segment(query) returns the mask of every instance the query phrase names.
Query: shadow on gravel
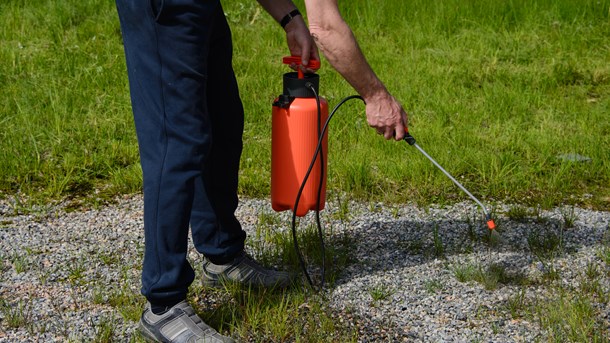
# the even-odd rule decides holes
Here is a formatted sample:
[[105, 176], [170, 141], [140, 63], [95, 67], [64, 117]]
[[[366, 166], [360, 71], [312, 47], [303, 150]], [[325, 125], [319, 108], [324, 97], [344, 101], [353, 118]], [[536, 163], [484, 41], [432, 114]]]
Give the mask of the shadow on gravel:
[[470, 255], [478, 256], [483, 263], [493, 262], [519, 269], [525, 268], [534, 261], [569, 256], [583, 248], [608, 243], [610, 232], [608, 226], [582, 225], [567, 228], [563, 221], [553, 219], [516, 221], [505, 219], [498, 222], [498, 229], [491, 234], [484, 223], [454, 220], [414, 221], [398, 219], [394, 221], [373, 221], [361, 223], [349, 230], [351, 263], [340, 273], [335, 285], [347, 283], [352, 279], [380, 272], [385, 272], [423, 265], [437, 259], [451, 260], [455, 257]]

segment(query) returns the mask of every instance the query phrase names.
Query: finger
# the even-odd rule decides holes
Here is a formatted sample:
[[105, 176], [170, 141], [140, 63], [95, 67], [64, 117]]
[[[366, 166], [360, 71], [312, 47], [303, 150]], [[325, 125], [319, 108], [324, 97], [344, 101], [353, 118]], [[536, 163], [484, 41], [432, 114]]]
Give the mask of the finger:
[[385, 139], [388, 140], [392, 139], [394, 136], [394, 129], [390, 127], [387, 127], [385, 130], [384, 134], [383, 134]]
[[311, 58], [319, 61], [320, 59], [319, 52], [317, 46], [313, 41], [312, 39], [311, 54]]
[[402, 122], [397, 125], [394, 131], [395, 133], [394, 137], [396, 141], [399, 141], [403, 139], [406, 133], [406, 127], [405, 127], [402, 123]]
[[306, 67], [309, 63], [310, 55], [310, 49], [309, 42], [307, 43], [305, 43], [301, 50], [302, 52], [301, 58], [302, 66]]

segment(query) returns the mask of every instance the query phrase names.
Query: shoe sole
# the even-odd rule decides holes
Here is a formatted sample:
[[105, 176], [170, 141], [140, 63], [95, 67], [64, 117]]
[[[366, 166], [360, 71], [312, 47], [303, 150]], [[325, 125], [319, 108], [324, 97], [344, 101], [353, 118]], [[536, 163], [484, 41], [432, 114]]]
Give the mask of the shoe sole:
[[140, 335], [146, 342], [150, 343], [154, 343], [158, 342], [154, 337], [146, 328], [142, 323], [141, 320], [138, 325], [138, 331]]

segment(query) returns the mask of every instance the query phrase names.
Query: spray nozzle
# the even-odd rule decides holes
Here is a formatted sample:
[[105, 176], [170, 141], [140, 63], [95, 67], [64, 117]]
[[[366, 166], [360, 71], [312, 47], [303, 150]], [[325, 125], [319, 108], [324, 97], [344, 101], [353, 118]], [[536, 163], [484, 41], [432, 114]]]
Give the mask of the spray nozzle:
[[496, 227], [496, 225], [494, 221], [491, 216], [491, 214], [487, 213], [486, 216], [487, 225], [489, 229], [490, 230], [494, 230]]
[[[298, 66], [302, 66], [306, 68], [314, 70], [318, 70], [320, 68], [321, 64], [320, 60], [311, 59], [307, 65], [302, 65], [302, 61], [300, 56], [289, 56], [283, 58], [283, 63], [289, 65], [295, 64], [298, 67]], [[304, 78], [304, 74], [301, 68], [298, 68], [297, 67], [298, 76], [299, 80]]]

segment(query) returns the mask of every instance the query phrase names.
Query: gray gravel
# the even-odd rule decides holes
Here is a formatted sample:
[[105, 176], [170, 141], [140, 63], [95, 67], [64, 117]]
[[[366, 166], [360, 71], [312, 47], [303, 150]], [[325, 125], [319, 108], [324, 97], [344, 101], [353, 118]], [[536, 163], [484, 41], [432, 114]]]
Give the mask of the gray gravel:
[[[587, 270], [600, 271], [596, 277], [600, 291], [606, 294], [610, 291], [610, 266], [598, 256], [610, 243], [610, 212], [565, 207], [547, 211], [536, 210], [526, 219], [515, 221], [498, 214], [499, 234], [490, 239], [475, 206], [468, 202], [446, 207], [419, 208], [412, 206], [350, 203], [348, 210], [330, 202], [322, 217], [324, 225], [332, 230], [327, 239], [329, 243], [346, 236], [350, 243], [350, 263], [324, 295], [337, 321], [358, 331], [361, 342], [390, 341], [426, 342], [519, 342], [544, 341], [548, 334], [534, 317], [526, 315], [512, 316], [510, 310], [516, 298], [528, 303], [544, 302], [558, 296], [545, 275], [554, 270], [560, 278], [552, 282], [568, 290], [580, 290]], [[0, 342], [38, 342], [88, 341], [100, 336], [105, 323], [111, 323], [117, 341], [129, 341], [134, 335], [135, 325], [109, 304], [111, 294], [138, 293], [140, 263], [143, 244], [141, 195], [118, 200], [116, 204], [93, 210], [67, 211], [61, 207], [42, 209], [34, 215], [14, 215], [15, 204], [0, 202]], [[498, 266], [508, 276], [493, 289], [487, 289], [478, 281], [459, 282], [456, 274], [470, 266], [474, 269]], [[267, 200], [242, 199], [237, 216], [252, 237], [261, 213], [273, 213]], [[562, 249], [555, 256], [541, 259], [529, 249], [528, 239], [534, 237], [561, 237]], [[602, 302], [593, 304], [601, 325], [610, 330], [610, 304]], [[495, 213], [506, 213], [512, 206], [496, 204]], [[289, 212], [278, 215], [284, 228], [290, 221]], [[191, 248], [190, 258], [196, 265], [201, 257]], [[308, 214], [302, 225], [314, 219]], [[572, 220], [575, 226], [565, 227]]]

